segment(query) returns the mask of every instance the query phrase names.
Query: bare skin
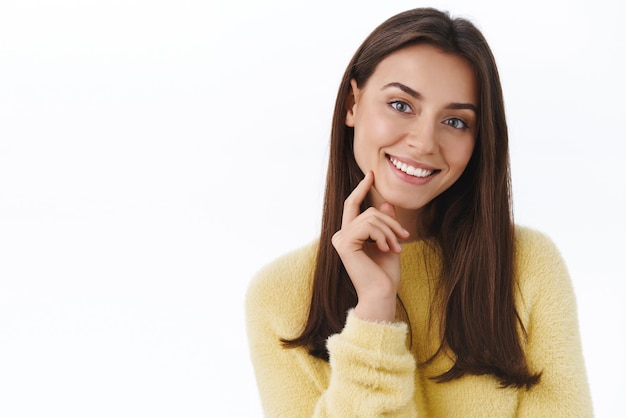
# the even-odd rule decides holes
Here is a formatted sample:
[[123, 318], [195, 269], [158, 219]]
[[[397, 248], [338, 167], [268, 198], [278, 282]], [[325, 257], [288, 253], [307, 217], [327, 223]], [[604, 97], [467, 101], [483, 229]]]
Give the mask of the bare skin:
[[358, 302], [355, 308], [355, 313], [360, 319], [381, 322], [393, 322], [395, 317], [397, 292], [400, 280], [400, 263], [401, 241], [408, 239], [410, 234], [397, 220], [395, 208], [387, 202], [382, 203], [378, 208], [372, 207], [360, 214], [360, 206], [372, 188], [374, 181], [374, 172], [369, 172], [345, 201], [341, 229], [332, 237], [332, 243], [343, 262], [357, 292]]
[[[359, 167], [366, 176], [345, 201], [341, 229], [333, 236], [332, 243], [340, 257], [359, 297], [354, 312], [360, 319], [377, 322], [393, 322], [395, 318], [397, 293], [400, 280], [400, 261], [401, 243], [409, 239], [419, 239], [417, 227], [421, 209], [457, 181], [467, 166], [474, 148], [477, 130], [478, 91], [472, 67], [463, 58], [443, 52], [431, 45], [417, 44], [394, 52], [380, 62], [372, 75], [361, 87], [351, 79], [352, 91], [346, 101], [346, 126], [354, 128], [354, 157]], [[360, 214], [360, 207], [367, 197], [372, 206]]]

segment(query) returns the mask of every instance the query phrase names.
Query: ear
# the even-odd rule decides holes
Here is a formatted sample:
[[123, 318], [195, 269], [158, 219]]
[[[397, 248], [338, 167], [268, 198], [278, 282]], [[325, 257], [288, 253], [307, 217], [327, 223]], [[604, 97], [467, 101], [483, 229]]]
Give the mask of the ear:
[[351, 79], [350, 82], [351, 88], [350, 92], [346, 98], [346, 102], [345, 104], [346, 108], [346, 112], [345, 125], [349, 127], [354, 127], [355, 123], [355, 115], [360, 92], [355, 79]]

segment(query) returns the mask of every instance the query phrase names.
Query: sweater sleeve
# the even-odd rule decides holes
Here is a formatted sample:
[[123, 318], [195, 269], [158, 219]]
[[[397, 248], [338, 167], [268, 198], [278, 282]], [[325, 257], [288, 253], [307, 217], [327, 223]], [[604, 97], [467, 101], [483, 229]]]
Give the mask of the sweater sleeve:
[[263, 271], [252, 283], [248, 290], [246, 306], [246, 317], [250, 352], [264, 413], [269, 417], [345, 417], [416, 416], [413, 394], [414, 390], [415, 360], [406, 346], [407, 325], [403, 323], [387, 324], [370, 323], [359, 319], [350, 311], [343, 331], [329, 338], [328, 343], [330, 358], [329, 363], [310, 355], [305, 348], [283, 348], [280, 338], [294, 338], [301, 330], [307, 313], [308, 293], [301, 291], [309, 285], [298, 288], [297, 280], [292, 280], [293, 268], [285, 275], [284, 266], [278, 269], [274, 267]]
[[350, 310], [344, 330], [339, 334], [330, 337], [327, 344], [329, 350], [331, 374], [329, 387], [323, 394], [316, 406], [316, 416], [346, 417], [350, 416], [367, 417], [394, 416], [412, 417], [417, 415], [414, 403], [414, 386], [415, 360], [406, 347], [407, 325], [403, 323], [385, 324], [368, 322], [359, 319]]
[[562, 258], [553, 243], [538, 233], [534, 235], [526, 247], [521, 249], [525, 253], [522, 257], [523, 280], [528, 282], [521, 284], [522, 288], [526, 288], [524, 304], [526, 306], [527, 330], [526, 353], [531, 370], [542, 373], [539, 383], [527, 391], [521, 390], [517, 417], [536, 417], [540, 416], [561, 417], [593, 417], [592, 407], [580, 340], [575, 297], [570, 277]]

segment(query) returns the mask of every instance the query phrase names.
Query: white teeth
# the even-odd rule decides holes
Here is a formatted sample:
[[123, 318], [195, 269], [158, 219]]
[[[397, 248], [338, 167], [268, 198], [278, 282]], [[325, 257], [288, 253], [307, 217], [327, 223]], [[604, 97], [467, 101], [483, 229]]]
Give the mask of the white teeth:
[[410, 175], [417, 177], [426, 177], [432, 174], [434, 170], [428, 170], [420, 168], [413, 167], [399, 161], [392, 157], [390, 157], [390, 160], [395, 167], [404, 172]]

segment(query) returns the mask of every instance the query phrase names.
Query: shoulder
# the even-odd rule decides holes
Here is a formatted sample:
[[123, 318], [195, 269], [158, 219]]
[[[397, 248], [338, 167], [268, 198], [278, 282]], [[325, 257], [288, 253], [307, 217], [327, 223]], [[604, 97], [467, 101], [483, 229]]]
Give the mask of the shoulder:
[[520, 226], [516, 226], [515, 231], [515, 257], [516, 271], [518, 275], [523, 277], [525, 275], [540, 276], [557, 272], [564, 272], [566, 269], [565, 263], [556, 245], [548, 236], [541, 232], [527, 227]]
[[547, 235], [531, 228], [516, 226], [515, 233], [515, 270], [516, 278], [524, 305], [528, 309], [538, 308], [545, 303], [555, 304], [572, 302], [573, 292], [571, 281], [566, 264], [556, 245]]
[[[284, 330], [288, 334], [292, 332], [297, 333], [293, 328], [301, 326], [308, 313], [315, 262], [317, 256], [318, 240], [285, 254], [261, 268], [249, 284], [246, 297], [246, 310], [249, 321], [254, 317], [258, 320], [263, 318], [274, 323], [276, 327]], [[289, 334], [282, 336], [288, 338]]]
[[515, 226], [515, 251], [516, 261], [519, 267], [524, 268], [528, 268], [532, 266], [541, 267], [537, 262], [546, 262], [551, 265], [555, 263], [562, 263], [562, 259], [557, 247], [554, 243], [548, 236], [541, 232], [524, 226]]
[[315, 241], [281, 256], [260, 269], [250, 283], [248, 291], [248, 297], [283, 297], [296, 296], [308, 287], [313, 271], [317, 254], [317, 241]]

